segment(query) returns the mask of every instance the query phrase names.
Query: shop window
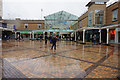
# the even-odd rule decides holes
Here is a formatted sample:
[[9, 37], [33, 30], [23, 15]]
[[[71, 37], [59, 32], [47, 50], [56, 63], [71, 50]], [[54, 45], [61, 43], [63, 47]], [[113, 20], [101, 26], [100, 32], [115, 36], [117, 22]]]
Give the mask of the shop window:
[[115, 30], [110, 30], [110, 40], [115, 40]]
[[118, 17], [117, 18], [118, 10], [119, 9], [115, 9], [114, 11], [113, 9], [113, 16], [112, 21], [116, 21]]
[[118, 41], [120, 44], [120, 32], [118, 32]]
[[28, 28], [28, 24], [25, 24], [24, 27], [26, 30]]

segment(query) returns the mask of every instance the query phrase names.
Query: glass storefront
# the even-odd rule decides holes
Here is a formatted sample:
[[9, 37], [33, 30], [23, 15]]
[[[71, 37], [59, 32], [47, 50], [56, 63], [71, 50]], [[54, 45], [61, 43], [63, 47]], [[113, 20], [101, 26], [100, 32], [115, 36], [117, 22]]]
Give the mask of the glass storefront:
[[113, 43], [115, 42], [115, 30], [110, 30], [110, 42]]
[[118, 33], [118, 43], [120, 43], [120, 30]]
[[120, 43], [120, 28], [116, 28], [115, 31], [115, 43], [118, 43], [116, 44]]

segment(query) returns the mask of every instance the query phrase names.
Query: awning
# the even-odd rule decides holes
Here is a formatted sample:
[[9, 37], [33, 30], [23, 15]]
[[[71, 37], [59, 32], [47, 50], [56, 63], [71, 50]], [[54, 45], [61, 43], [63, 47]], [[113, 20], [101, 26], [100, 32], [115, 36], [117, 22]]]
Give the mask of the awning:
[[[20, 32], [20, 34], [30, 34], [30, 32]], [[34, 32], [34, 34], [43, 34], [43, 32]]]
[[34, 32], [34, 34], [43, 34], [43, 32]]
[[20, 32], [20, 34], [30, 34], [30, 32]]

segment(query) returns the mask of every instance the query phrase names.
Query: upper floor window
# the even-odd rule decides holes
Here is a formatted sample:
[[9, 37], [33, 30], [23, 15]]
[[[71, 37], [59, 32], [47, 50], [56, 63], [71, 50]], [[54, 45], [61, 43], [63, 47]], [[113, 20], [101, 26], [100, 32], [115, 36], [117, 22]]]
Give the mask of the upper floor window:
[[80, 27], [82, 27], [82, 21], [80, 21]]
[[119, 9], [115, 9], [114, 11], [113, 9], [113, 14], [112, 21], [116, 21], [118, 17], [117, 18], [118, 10]]
[[28, 24], [24, 24], [24, 28], [27, 29], [28, 28]]
[[41, 28], [41, 24], [38, 24], [38, 28], [40, 29]]
[[104, 11], [102, 10], [95, 10], [95, 24], [104, 24]]
[[105, 4], [105, 2], [95, 2], [95, 4]]
[[93, 11], [91, 11], [88, 15], [88, 25], [91, 26], [92, 26], [92, 19]]

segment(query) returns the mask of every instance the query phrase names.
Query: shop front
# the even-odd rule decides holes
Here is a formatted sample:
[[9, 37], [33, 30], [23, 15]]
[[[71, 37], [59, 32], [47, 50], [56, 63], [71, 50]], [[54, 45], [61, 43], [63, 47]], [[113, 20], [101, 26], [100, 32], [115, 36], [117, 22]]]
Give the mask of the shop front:
[[24, 37], [22, 38], [27, 38], [25, 39], [30, 38], [30, 34], [31, 36], [30, 32], [20, 32], [20, 34]]
[[115, 31], [115, 43], [120, 44], [120, 28], [116, 28]]
[[110, 39], [110, 43], [115, 43], [115, 29], [111, 29], [110, 32], [110, 36], [109, 34]]

